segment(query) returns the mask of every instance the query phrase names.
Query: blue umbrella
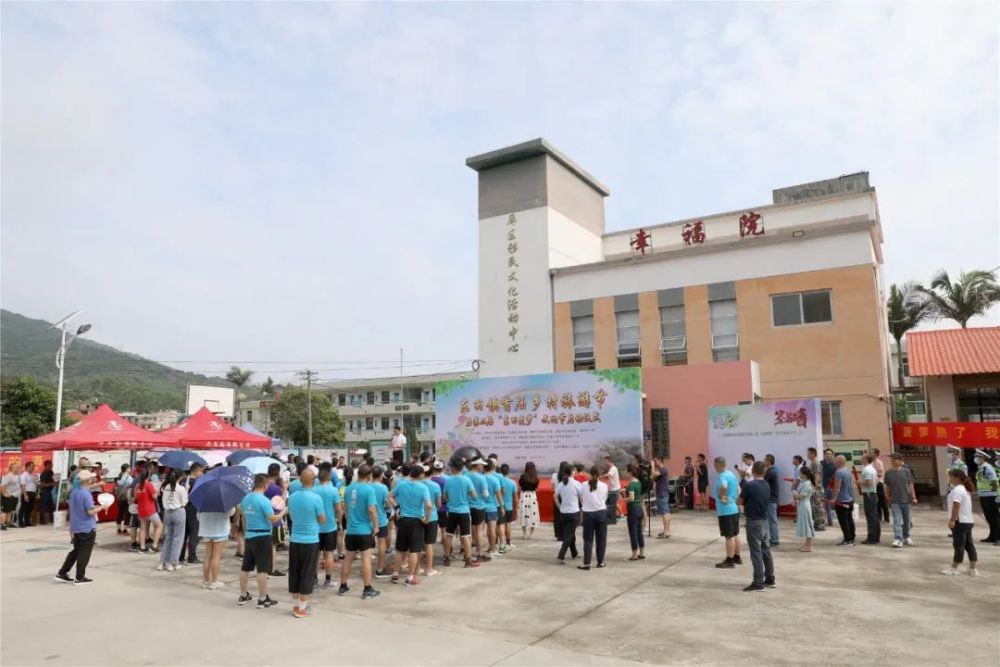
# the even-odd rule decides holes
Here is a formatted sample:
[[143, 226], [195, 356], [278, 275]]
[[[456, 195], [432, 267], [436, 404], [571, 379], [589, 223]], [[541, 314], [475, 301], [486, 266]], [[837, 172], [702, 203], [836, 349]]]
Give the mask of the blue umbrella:
[[234, 465], [240, 464], [245, 459], [253, 457], [259, 457], [266, 456], [267, 453], [256, 450], [247, 449], [245, 450], [238, 450], [226, 457], [227, 464]]
[[246, 495], [252, 491], [254, 475], [250, 470], [242, 466], [232, 466], [213, 469], [202, 477], [192, 491], [189, 500], [200, 512], [228, 512], [236, 506]]
[[261, 456], [253, 456], [255, 457], [245, 458], [239, 464], [239, 466], [248, 468], [253, 474], [266, 474], [271, 464], [277, 464], [278, 462], [273, 458]]
[[160, 465], [179, 470], [184, 470], [189, 468], [192, 463], [198, 463], [204, 466], [207, 464], [206, 460], [197, 454], [191, 451], [181, 450], [170, 450], [158, 458]]

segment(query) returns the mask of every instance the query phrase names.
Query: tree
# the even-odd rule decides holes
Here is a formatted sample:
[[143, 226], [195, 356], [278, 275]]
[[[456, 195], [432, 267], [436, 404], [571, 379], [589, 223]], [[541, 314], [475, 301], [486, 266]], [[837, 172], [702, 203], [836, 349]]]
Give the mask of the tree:
[[975, 316], [983, 314], [1000, 301], [1000, 285], [998, 285], [995, 272], [978, 270], [960, 273], [958, 281], [953, 283], [945, 270], [940, 270], [933, 278], [929, 289], [919, 285], [914, 288], [927, 297], [930, 317], [934, 319], [950, 319], [959, 323], [962, 328], [966, 328], [968, 321]]
[[[304, 445], [308, 443], [308, 391], [300, 387], [290, 387], [283, 390], [280, 397], [272, 406], [272, 426], [277, 435], [283, 439], [290, 439], [295, 445]], [[313, 392], [312, 399], [313, 442], [320, 445], [338, 445], [343, 443], [345, 434], [343, 422], [329, 397], [323, 394]]]
[[[226, 374], [225, 379], [236, 387], [235, 408], [235, 412], [241, 416], [241, 411], [239, 408], [239, 403], [241, 399], [240, 391], [244, 385], [248, 384], [254, 372], [248, 369], [242, 369], [237, 366], [231, 366], [230, 370]], [[241, 417], [238, 422], [242, 422]]]
[[897, 357], [898, 387], [902, 388], [904, 384], [903, 360], [901, 344], [904, 336], [909, 330], [914, 328], [922, 321], [930, 317], [930, 312], [926, 296], [916, 290], [917, 284], [908, 281], [901, 286], [891, 285], [887, 306], [887, 318], [889, 330], [896, 343]]
[[35, 378], [25, 377], [16, 377], [2, 381], [0, 385], [0, 411], [2, 418], [0, 425], [0, 443], [21, 445], [24, 440], [39, 436], [51, 431], [54, 425], [57, 399], [54, 392], [43, 386]]
[[277, 389], [278, 385], [276, 385], [271, 377], [267, 377], [265, 382], [261, 383], [260, 388], [263, 395], [273, 396]]

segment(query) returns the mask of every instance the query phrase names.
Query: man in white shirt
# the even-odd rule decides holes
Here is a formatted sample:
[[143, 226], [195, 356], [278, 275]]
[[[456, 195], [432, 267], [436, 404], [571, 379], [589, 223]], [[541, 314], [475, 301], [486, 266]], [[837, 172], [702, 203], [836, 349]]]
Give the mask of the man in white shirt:
[[20, 478], [20, 467], [18, 463], [12, 461], [9, 465], [8, 471], [0, 480], [0, 515], [0, 530], [5, 530], [9, 527], [14, 527], [15, 513], [21, 493]]
[[562, 544], [558, 554], [558, 558], [561, 564], [565, 564], [565, 556], [568, 549], [572, 558], [575, 559], [579, 556], [576, 544], [576, 529], [579, 524], [581, 515], [581, 497], [582, 491], [580, 483], [573, 478], [567, 464], [562, 464], [567, 467], [563, 472], [564, 481], [555, 486], [555, 498], [559, 505], [560, 515]]
[[29, 462], [25, 464], [24, 471], [20, 476], [21, 492], [21, 504], [19, 516], [19, 524], [24, 527], [32, 525], [32, 516], [37, 495], [39, 480], [38, 476], [34, 471], [34, 462]]
[[390, 441], [390, 447], [392, 452], [393, 458], [401, 462], [404, 460], [407, 441], [407, 437], [403, 435], [399, 426], [395, 426], [393, 430], [393, 435]]
[[611, 456], [605, 456], [604, 460], [606, 468], [608, 496], [608, 504], [617, 518], [618, 506], [618, 502], [621, 486], [620, 477], [620, 473]]
[[867, 537], [861, 544], [871, 545], [879, 543], [881, 527], [879, 514], [877, 489], [878, 483], [878, 474], [873, 464], [875, 457], [873, 453], [869, 452], [863, 456], [864, 465], [862, 469], [860, 484], [863, 496], [863, 503], [867, 526]]

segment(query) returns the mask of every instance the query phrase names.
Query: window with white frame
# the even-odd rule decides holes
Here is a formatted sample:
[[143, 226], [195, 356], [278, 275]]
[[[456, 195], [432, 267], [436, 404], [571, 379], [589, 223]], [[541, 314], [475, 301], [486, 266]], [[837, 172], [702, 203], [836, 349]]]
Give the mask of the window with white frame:
[[386, 431], [384, 430], [389, 430], [390, 426], [390, 420], [388, 417], [384, 417], [382, 418], [381, 419], [381, 430]]
[[821, 401], [821, 416], [822, 434], [825, 436], [838, 436], [843, 435], [841, 408], [841, 401]]
[[574, 365], [577, 370], [581, 370], [580, 366], [587, 365], [592, 369], [594, 362], [594, 319], [592, 315], [572, 318], [574, 359]]
[[365, 418], [365, 429], [369, 431], [374, 430], [374, 418]]
[[640, 327], [638, 310], [616, 312], [616, 324], [618, 347], [618, 358], [620, 367], [629, 365], [633, 362], [638, 362], [640, 358]]
[[735, 299], [726, 299], [710, 302], [711, 341], [714, 361], [731, 361], [739, 359], [739, 343], [737, 313], [737, 303]]
[[775, 327], [825, 323], [832, 322], [832, 298], [830, 289], [806, 292], [776, 295], [772, 295], [772, 322]]
[[687, 364], [685, 311], [683, 305], [660, 307], [661, 337], [660, 347], [663, 365], [680, 365]]

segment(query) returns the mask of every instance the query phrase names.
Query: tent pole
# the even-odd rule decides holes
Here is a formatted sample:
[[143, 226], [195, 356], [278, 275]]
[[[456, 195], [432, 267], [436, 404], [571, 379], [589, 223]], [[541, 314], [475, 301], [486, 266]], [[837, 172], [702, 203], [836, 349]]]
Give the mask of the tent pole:
[[[56, 527], [55, 516], [59, 511], [59, 500], [61, 496], [61, 491], [64, 478], [68, 476], [68, 472], [70, 466], [68, 458], [68, 450], [64, 445], [63, 456], [66, 466], [66, 473], [59, 476], [59, 480], [56, 486], [56, 495], [54, 501], [55, 510], [54, 511], [52, 525], [53, 523], [53, 533], [56, 533]], [[68, 520], [68, 509], [67, 507], [67, 522]]]

